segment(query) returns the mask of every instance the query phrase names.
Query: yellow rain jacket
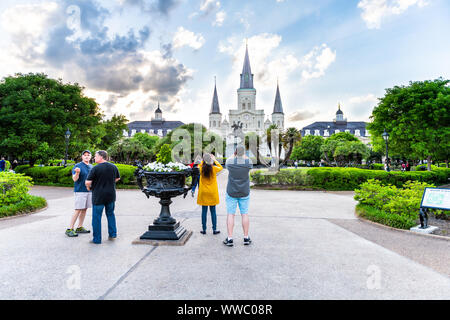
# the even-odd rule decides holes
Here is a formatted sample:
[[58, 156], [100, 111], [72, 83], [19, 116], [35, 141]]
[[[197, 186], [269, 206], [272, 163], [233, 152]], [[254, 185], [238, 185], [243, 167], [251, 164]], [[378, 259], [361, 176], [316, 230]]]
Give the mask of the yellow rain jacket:
[[199, 189], [198, 193], [197, 204], [204, 206], [214, 206], [219, 204], [219, 197], [217, 180], [216, 176], [218, 172], [219, 172], [224, 168], [216, 161], [214, 162], [212, 174], [210, 178], [205, 178], [202, 173], [203, 160], [198, 167], [200, 172]]

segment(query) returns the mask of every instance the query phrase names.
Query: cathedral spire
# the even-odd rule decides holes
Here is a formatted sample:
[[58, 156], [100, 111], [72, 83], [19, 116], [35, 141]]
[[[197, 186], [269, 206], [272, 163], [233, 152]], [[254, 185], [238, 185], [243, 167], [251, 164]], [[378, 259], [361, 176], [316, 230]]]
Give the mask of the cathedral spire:
[[220, 114], [220, 110], [218, 98], [216, 86], [216, 77], [215, 79], [215, 84], [213, 98], [211, 106], [210, 114]]
[[245, 54], [244, 63], [242, 71], [240, 85], [240, 89], [254, 89], [253, 84], [253, 73], [252, 75], [250, 64], [248, 52], [248, 46], [246, 43], [246, 50]]
[[277, 81], [277, 88], [275, 100], [274, 105], [273, 113], [280, 113], [284, 114], [282, 105], [280, 93], [279, 89], [278, 78]]

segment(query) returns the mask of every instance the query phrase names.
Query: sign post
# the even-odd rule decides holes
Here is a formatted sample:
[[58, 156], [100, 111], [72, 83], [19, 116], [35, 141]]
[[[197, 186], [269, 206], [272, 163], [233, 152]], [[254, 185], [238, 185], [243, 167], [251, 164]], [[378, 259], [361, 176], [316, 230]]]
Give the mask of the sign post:
[[426, 187], [424, 191], [422, 199], [419, 210], [420, 226], [415, 227], [410, 229], [412, 231], [424, 233], [431, 233], [439, 228], [436, 227], [428, 226], [428, 209], [450, 210], [450, 189]]

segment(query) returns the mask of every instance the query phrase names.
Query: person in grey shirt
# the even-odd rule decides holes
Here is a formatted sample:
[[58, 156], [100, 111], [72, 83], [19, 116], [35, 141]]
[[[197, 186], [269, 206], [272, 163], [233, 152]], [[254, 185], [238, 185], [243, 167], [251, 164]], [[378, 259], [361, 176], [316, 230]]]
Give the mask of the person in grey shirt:
[[244, 236], [244, 245], [249, 245], [251, 240], [248, 234], [249, 230], [249, 222], [248, 213], [250, 198], [250, 185], [249, 172], [253, 167], [251, 160], [245, 155], [245, 150], [244, 146], [240, 145], [237, 147], [233, 157], [227, 159], [225, 166], [229, 173], [226, 194], [227, 218], [227, 225], [228, 237], [222, 242], [229, 247], [233, 246], [233, 240], [234, 216], [236, 211], [236, 207], [239, 206], [240, 213], [241, 213]]

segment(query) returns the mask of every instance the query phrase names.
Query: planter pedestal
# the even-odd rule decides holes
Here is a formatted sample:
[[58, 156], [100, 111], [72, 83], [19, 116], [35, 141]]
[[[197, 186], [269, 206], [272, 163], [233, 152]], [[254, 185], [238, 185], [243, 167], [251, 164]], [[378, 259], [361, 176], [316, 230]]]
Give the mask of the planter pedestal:
[[148, 231], [143, 234], [140, 238], [142, 240], [178, 240], [188, 231], [184, 227], [180, 225], [180, 222], [176, 222], [175, 224], [171, 225], [158, 225], [153, 224], [148, 227]]
[[[193, 175], [193, 170], [189, 168], [183, 171], [175, 172], [153, 172], [145, 171], [139, 162], [138, 167], [135, 172], [137, 179], [138, 186], [147, 197], [154, 196], [160, 199], [161, 210], [159, 215], [148, 228], [148, 230], [136, 240], [132, 243], [147, 243], [157, 245], [159, 244], [154, 241], [185, 243], [192, 233], [192, 231], [188, 231], [175, 220], [171, 215], [170, 210], [171, 198], [181, 195], [185, 196], [192, 187], [185, 186], [185, 180], [187, 176]], [[143, 177], [148, 184], [144, 187], [142, 182]], [[169, 244], [167, 243], [159, 243], [162, 244]]]

